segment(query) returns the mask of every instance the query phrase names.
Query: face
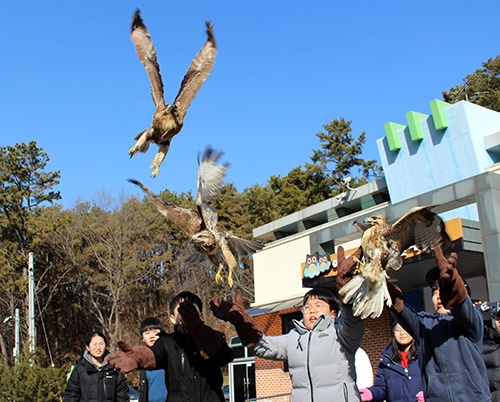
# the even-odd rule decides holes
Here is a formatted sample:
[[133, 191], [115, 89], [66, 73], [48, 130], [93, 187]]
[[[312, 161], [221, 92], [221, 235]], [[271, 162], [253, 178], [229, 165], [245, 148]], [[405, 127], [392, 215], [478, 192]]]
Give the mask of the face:
[[306, 303], [302, 306], [301, 310], [303, 314], [303, 319], [304, 325], [306, 329], [311, 330], [314, 326], [316, 322], [321, 315], [336, 316], [336, 311], [330, 309], [329, 304], [324, 301], [313, 296], [308, 299]]
[[398, 344], [404, 347], [409, 346], [413, 340], [413, 338], [398, 324], [396, 324], [393, 330], [395, 339]]
[[499, 331], [500, 329], [500, 317], [496, 318], [495, 317], [494, 323], [495, 321], [495, 326]]
[[[170, 314], [170, 322], [174, 325], [176, 325], [183, 324], [182, 317], [178, 312], [178, 309], [179, 305], [177, 305], [174, 310], [174, 312], [171, 316]], [[194, 305], [199, 314], [201, 319], [204, 320], [203, 315], [200, 311], [199, 308], [195, 303]], [[185, 300], [181, 300], [180, 299], [179, 304], [183, 302]]]
[[432, 297], [432, 301], [436, 312], [440, 314], [445, 314], [451, 311], [447, 309], [442, 305], [440, 298], [439, 292], [439, 288], [436, 288], [433, 292]]
[[146, 330], [142, 333], [142, 339], [145, 344], [150, 347], [154, 344], [159, 337], [160, 329], [151, 328]]
[[101, 359], [103, 356], [105, 352], [106, 348], [106, 344], [103, 338], [99, 336], [94, 336], [86, 347], [87, 351], [88, 350], [92, 357], [96, 359]]

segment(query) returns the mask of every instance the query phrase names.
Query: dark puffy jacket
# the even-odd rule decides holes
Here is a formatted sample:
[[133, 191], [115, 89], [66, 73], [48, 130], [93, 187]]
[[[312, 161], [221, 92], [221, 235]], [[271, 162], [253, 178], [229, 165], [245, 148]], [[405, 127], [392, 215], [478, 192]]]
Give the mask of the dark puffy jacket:
[[500, 332], [495, 328], [488, 328], [485, 328], [482, 350], [482, 356], [486, 366], [488, 380], [493, 402], [500, 402]]
[[383, 351], [376, 374], [374, 385], [368, 389], [372, 392], [374, 402], [381, 402], [385, 400], [388, 402], [415, 402], [417, 393], [423, 390], [421, 377], [421, 373], [416, 356], [409, 362], [407, 369], [403, 367], [400, 362], [394, 362], [392, 359], [392, 348], [388, 344]]
[[[222, 347], [212, 356], [206, 360], [203, 356], [193, 337], [186, 333], [181, 326], [176, 326], [173, 334], [162, 334], [151, 348], [155, 354], [156, 367], [166, 369], [166, 380], [168, 392], [168, 402], [217, 402], [224, 401], [222, 390], [223, 378], [220, 368], [233, 360], [232, 349], [224, 342]], [[221, 337], [225, 336], [221, 333]]]
[[123, 374], [118, 371], [111, 365], [105, 361], [100, 370], [90, 362], [88, 352], [86, 351], [83, 358], [75, 365], [68, 380], [66, 389], [63, 394], [63, 398], [64, 402], [129, 402], [129, 394], [128, 383]]
[[475, 308], [468, 297], [462, 304], [456, 305], [448, 314], [431, 314], [424, 312], [415, 312], [412, 308], [405, 305], [401, 313], [393, 312], [399, 324], [409, 332], [418, 343], [418, 359], [422, 374], [423, 387], [426, 402], [486, 402], [491, 400], [485, 364], [481, 356], [484, 326], [482, 316]]

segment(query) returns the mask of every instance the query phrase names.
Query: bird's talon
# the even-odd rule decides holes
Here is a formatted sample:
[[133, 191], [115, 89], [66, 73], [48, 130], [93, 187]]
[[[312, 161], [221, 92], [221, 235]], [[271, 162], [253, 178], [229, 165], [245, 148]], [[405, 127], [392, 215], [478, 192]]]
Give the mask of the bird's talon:
[[[224, 281], [223, 280], [222, 276], [218, 271], [215, 276], [215, 279], [216, 283], [220, 283]], [[228, 280], [229, 282], [229, 279]]]
[[156, 178], [158, 176], [159, 172], [159, 168], [157, 168], [151, 173], [151, 177]]
[[353, 257], [353, 261], [357, 263], [357, 267], [352, 271], [354, 275], [356, 275], [360, 273], [362, 273], [363, 269], [365, 265], [365, 263], [361, 261], [358, 257], [354, 256]]

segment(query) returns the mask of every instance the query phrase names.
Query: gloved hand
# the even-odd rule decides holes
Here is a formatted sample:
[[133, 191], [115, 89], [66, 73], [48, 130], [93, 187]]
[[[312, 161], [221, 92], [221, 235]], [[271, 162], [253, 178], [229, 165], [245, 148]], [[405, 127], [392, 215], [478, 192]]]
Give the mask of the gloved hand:
[[365, 388], [366, 389], [359, 389], [359, 392], [361, 397], [361, 401], [372, 401], [373, 399], [373, 397], [372, 393], [369, 389]]
[[404, 306], [404, 302], [401, 289], [393, 284], [387, 281], [387, 285], [388, 289], [392, 302], [392, 308], [396, 310], [398, 313], [402, 311]]
[[424, 395], [423, 391], [421, 391], [416, 394], [416, 402], [425, 402]]
[[[354, 259], [355, 257], [360, 261], [362, 254], [362, 248], [360, 247], [350, 256], [346, 260], [344, 249], [341, 245], [337, 249], [337, 266], [336, 287], [338, 291], [346, 284], [351, 280], [353, 276], [353, 272], [357, 267], [357, 263]], [[342, 302], [340, 292], [339, 294], [339, 301]]]
[[179, 304], [178, 311], [182, 319], [183, 325], [194, 339], [202, 351], [209, 357], [213, 355], [222, 347], [224, 340], [219, 333], [204, 323], [200, 316], [200, 312], [196, 308], [193, 303], [188, 300], [185, 300]]
[[156, 369], [156, 360], [153, 352], [149, 347], [136, 345], [136, 346], [131, 347], [123, 341], [119, 341], [118, 344], [122, 351], [115, 352], [107, 356], [106, 360], [116, 368], [122, 372], [127, 373], [139, 368], [148, 369]]
[[214, 297], [210, 303], [210, 307], [215, 317], [229, 322], [233, 324], [243, 344], [248, 347], [252, 347], [261, 339], [264, 332], [262, 328], [246, 311], [244, 305], [243, 297], [240, 289], [237, 289], [235, 296], [235, 304], [216, 297]]
[[457, 254], [453, 252], [447, 260], [444, 256], [441, 247], [437, 246], [433, 248], [440, 272], [440, 276], [438, 281], [439, 285], [439, 294], [441, 302], [446, 309], [450, 309], [464, 302], [468, 295], [468, 294], [465, 284], [456, 267], [457, 259]]

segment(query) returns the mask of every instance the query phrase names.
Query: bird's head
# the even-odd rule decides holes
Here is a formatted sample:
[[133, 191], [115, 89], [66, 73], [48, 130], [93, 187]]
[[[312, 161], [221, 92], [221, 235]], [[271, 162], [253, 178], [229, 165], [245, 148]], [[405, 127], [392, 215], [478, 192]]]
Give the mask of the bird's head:
[[386, 220], [385, 217], [379, 214], [375, 214], [365, 218], [364, 223], [367, 226], [382, 226], [386, 224]]
[[213, 235], [207, 230], [202, 230], [192, 236], [192, 241], [195, 246], [201, 253], [210, 255], [215, 253], [218, 249], [218, 245]]

